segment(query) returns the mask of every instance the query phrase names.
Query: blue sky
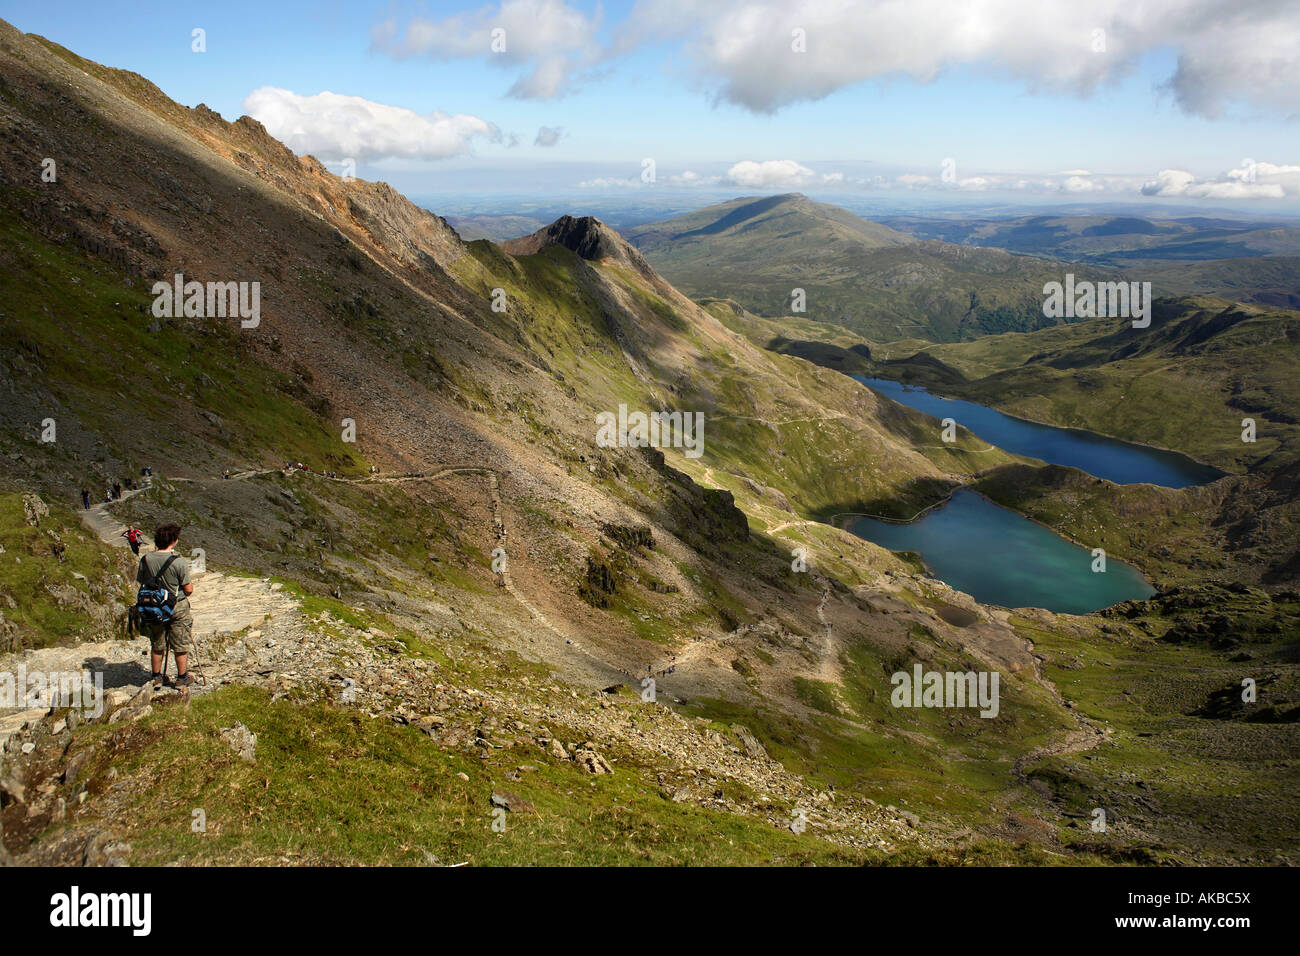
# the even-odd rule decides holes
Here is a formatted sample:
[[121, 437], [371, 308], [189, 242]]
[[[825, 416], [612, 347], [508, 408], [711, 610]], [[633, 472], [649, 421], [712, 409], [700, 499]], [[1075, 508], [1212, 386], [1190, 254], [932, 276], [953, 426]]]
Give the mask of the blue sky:
[[[992, 39], [984, 53], [947, 61], [930, 83], [909, 76], [910, 62], [881, 76], [847, 62], [829, 68], [828, 88], [794, 94], [763, 77], [763, 65], [700, 58], [700, 37], [729, 37], [726, 21], [703, 19], [680, 36], [649, 35], [616, 57], [588, 53], [615, 41], [628, 26], [633, 4], [533, 0], [540, 14], [585, 17], [593, 33], [585, 55], [564, 95], [523, 98], [507, 93], [530, 66], [498, 57], [433, 53], [402, 58], [374, 48], [371, 31], [391, 17], [401, 31], [418, 15], [452, 32], [454, 15], [483, 10], [482, 23], [496, 22], [495, 4], [254, 3], [238, 0], [221, 4], [4, 1], [0, 15], [24, 31], [40, 33], [93, 60], [141, 73], [186, 106], [205, 103], [231, 120], [246, 112], [245, 99], [256, 89], [273, 86], [304, 98], [329, 91], [427, 115], [436, 111], [467, 115], [494, 127], [499, 137], [472, 135], [453, 155], [366, 158], [357, 173], [418, 192], [453, 172], [507, 192], [521, 179], [553, 189], [635, 189], [643, 157], [655, 158], [660, 183], [691, 169], [699, 186], [733, 192], [777, 191], [784, 188], [895, 189], [910, 175], [912, 188], [939, 187], [942, 160], [952, 157], [963, 189], [1001, 193], [1015, 177], [1051, 177], [1046, 190], [1063, 189], [1063, 173], [1086, 174], [1071, 199], [1131, 198], [1162, 170], [1187, 171], [1197, 183], [1226, 182], [1246, 157], [1276, 166], [1286, 201], [1296, 200], [1287, 167], [1300, 162], [1299, 107], [1275, 90], [1227, 89], [1234, 106], [1214, 119], [1190, 110], [1166, 86], [1200, 38], [1187, 32], [1162, 45], [1158, 24], [1146, 29], [1141, 46], [1085, 96], [1052, 84], [1052, 59], [1027, 64], [1013, 25], [994, 23], [1006, 36]], [[741, 161], [789, 163], [784, 167], [760, 167], [746, 179], [727, 175]], [[533, 146], [541, 126], [564, 130], [554, 147]], [[1121, 15], [1102, 1], [1093, 20], [1071, 21], [1063, 30]], [[206, 53], [191, 52], [191, 30], [206, 30]], [[669, 5], [659, 16], [678, 30], [685, 20]], [[1253, 55], [1248, 33], [1227, 52]], [[1167, 195], [1193, 195], [1176, 176]], [[742, 0], [725, 0], [737, 17], [746, 12]], [[747, 85], [739, 95], [728, 93], [728, 83]], [[765, 96], [782, 100], [769, 113]], [[326, 130], [310, 142], [328, 142]]]

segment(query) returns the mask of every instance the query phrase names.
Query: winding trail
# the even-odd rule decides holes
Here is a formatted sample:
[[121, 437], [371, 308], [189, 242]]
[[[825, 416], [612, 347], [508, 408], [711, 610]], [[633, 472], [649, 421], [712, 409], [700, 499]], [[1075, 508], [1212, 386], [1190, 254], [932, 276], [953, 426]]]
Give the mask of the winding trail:
[[564, 642], [565, 651], [583, 657], [603, 679], [626, 678], [635, 681], [637, 677], [633, 673], [608, 661], [584, 648], [551, 621], [541, 609], [528, 599], [516, 585], [509, 571], [509, 554], [506, 544], [508, 533], [505, 525], [501, 489], [502, 480], [510, 473], [483, 466], [467, 465], [444, 466], [435, 470], [403, 473], [376, 473], [356, 477], [328, 476], [313, 472], [315, 476], [325, 480], [352, 484], [432, 481], [455, 475], [477, 475], [487, 477], [496, 546], [504, 552], [504, 560], [494, 570], [501, 585], [545, 630]]

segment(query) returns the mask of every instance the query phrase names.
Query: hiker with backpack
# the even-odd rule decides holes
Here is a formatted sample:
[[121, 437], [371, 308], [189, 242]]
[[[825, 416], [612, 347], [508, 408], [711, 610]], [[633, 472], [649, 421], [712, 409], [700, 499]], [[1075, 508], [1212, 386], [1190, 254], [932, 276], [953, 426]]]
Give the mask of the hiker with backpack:
[[136, 580], [140, 587], [133, 615], [142, 632], [151, 639], [151, 679], [156, 687], [166, 682], [165, 667], [166, 653], [170, 650], [176, 662], [177, 676], [171, 685], [178, 688], [188, 688], [194, 681], [188, 670], [188, 656], [192, 648], [192, 618], [188, 598], [193, 592], [189, 562], [175, 552], [181, 529], [175, 523], [160, 526], [154, 533], [155, 551], [142, 556]]
[[120, 535], [126, 538], [131, 549], [134, 554], [139, 555], [140, 551], [140, 545], [143, 533], [141, 530], [130, 524], [125, 531]]
[[81, 490], [81, 496], [83, 503], [83, 508], [88, 511], [90, 507], [90, 494], [89, 490], [83, 487]]

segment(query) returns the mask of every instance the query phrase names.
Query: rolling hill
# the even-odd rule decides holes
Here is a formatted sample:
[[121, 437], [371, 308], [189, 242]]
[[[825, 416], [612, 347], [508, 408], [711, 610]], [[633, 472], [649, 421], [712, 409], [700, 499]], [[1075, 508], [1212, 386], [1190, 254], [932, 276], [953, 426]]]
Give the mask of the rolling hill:
[[885, 222], [910, 236], [994, 248], [1103, 268], [1124, 270], [1132, 280], [1152, 282], [1157, 295], [1211, 295], [1280, 308], [1295, 308], [1300, 302], [1300, 229], [1288, 223], [1188, 217], [1167, 219], [1132, 216], [1041, 216], [1000, 219], [926, 219], [898, 216]]
[[790, 315], [794, 288], [806, 291], [807, 318], [842, 326], [876, 341], [915, 337], [936, 341], [959, 341], [1007, 331], [1029, 331], [1054, 322], [1043, 315], [1043, 285], [1073, 270], [1080, 278], [1109, 276], [1105, 270], [1087, 269], [996, 250], [914, 238], [841, 209], [796, 194], [733, 200], [665, 221], [627, 229], [624, 234], [664, 276], [692, 297], [730, 298], [758, 316]]

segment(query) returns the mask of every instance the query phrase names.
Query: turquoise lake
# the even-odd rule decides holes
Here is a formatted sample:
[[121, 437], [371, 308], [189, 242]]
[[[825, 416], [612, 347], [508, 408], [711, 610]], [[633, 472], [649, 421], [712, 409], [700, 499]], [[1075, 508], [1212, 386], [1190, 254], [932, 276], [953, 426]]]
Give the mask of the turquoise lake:
[[1131, 599], [1145, 599], [1155, 591], [1138, 570], [1108, 556], [1105, 572], [1092, 572], [1093, 553], [1015, 512], [993, 503], [974, 491], [958, 490], [947, 504], [906, 525], [859, 518], [846, 528], [858, 536], [888, 549], [918, 551], [933, 576], [983, 603], [1007, 607], [1039, 607], [1058, 612], [1083, 614]]
[[[1106, 541], [1090, 542], [1090, 548], [1081, 547], [1012, 510], [999, 506], [972, 491], [961, 490], [945, 505], [906, 525], [861, 517], [846, 527], [854, 534], [888, 549], [918, 552], [933, 576], [985, 603], [1006, 607], [1039, 607], [1058, 612], [1087, 613], [1127, 600], [1147, 598], [1155, 591], [1138, 569], [1107, 556], [1106, 572], [1093, 572], [1091, 547], [1107, 548]], [[893, 381], [855, 376], [858, 380], [891, 399], [940, 419], [951, 418], [986, 442], [1013, 453], [1079, 469], [1118, 484], [1146, 483], [1179, 489], [1216, 480], [1224, 473], [1183, 455], [1083, 431], [1029, 422], [974, 403], [943, 398]]]

